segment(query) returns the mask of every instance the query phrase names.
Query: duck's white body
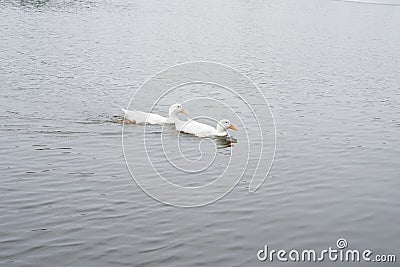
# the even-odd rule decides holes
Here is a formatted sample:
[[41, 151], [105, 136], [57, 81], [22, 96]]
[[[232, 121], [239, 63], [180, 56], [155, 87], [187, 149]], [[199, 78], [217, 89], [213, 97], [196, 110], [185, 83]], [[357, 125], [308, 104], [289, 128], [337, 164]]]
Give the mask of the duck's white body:
[[185, 121], [177, 120], [175, 123], [176, 130], [182, 132], [195, 135], [199, 137], [220, 136], [227, 136], [227, 131], [219, 133], [215, 128], [209, 125], [202, 123], [197, 122], [190, 119], [191, 120]]
[[195, 136], [202, 137], [220, 136], [224, 136], [228, 135], [227, 130], [229, 128], [235, 130], [237, 130], [235, 126], [234, 126], [227, 120], [222, 120], [217, 123], [217, 127], [215, 128], [209, 125], [191, 120], [185, 121], [184, 121], [177, 119], [176, 118], [175, 123], [176, 130], [182, 132], [195, 135]]
[[158, 124], [163, 124], [167, 122], [167, 118], [157, 114], [152, 113], [148, 113], [140, 111], [132, 110], [133, 111], [129, 110], [122, 109], [125, 114], [125, 120], [126, 120], [133, 123], [139, 123]]
[[167, 118], [163, 116], [157, 114], [144, 112], [135, 110], [128, 110], [122, 109], [122, 110], [125, 114], [125, 120], [131, 123], [138, 123], [159, 124], [159, 125], [166, 124], [173, 124], [175, 121], [176, 114], [175, 110], [179, 111], [177, 112], [187, 113], [181, 106], [181, 105], [177, 103], [178, 104], [173, 104], [169, 109], [169, 117]]

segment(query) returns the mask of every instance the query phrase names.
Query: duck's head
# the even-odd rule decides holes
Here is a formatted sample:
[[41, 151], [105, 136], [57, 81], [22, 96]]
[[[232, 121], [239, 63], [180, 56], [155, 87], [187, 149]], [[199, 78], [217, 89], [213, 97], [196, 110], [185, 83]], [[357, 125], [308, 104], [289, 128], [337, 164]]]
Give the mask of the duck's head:
[[169, 114], [170, 116], [173, 115], [177, 116], [179, 113], [182, 113], [186, 115], [190, 115], [188, 113], [183, 107], [180, 103], [176, 103], [176, 104], [171, 105], [169, 109]]
[[226, 130], [231, 129], [237, 131], [237, 129], [229, 120], [225, 119], [224, 120], [220, 120], [217, 124], [217, 129], [219, 132], [228, 131]]

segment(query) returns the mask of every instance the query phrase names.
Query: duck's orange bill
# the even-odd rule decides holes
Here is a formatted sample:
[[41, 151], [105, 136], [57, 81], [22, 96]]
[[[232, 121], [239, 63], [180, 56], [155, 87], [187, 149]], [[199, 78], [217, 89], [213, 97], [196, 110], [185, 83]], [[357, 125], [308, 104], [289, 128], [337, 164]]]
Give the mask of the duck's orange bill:
[[233, 130], [237, 131], [237, 128], [232, 124], [227, 128], [229, 128]]

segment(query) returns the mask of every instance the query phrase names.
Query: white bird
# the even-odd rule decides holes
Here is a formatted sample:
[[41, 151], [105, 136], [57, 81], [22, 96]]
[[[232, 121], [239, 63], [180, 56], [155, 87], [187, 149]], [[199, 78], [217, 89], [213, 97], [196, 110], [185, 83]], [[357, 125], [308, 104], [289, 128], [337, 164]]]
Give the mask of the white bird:
[[124, 113], [125, 113], [124, 120], [129, 123], [137, 124], [137, 123], [160, 124], [173, 124], [175, 121], [175, 115], [176, 117], [179, 113], [183, 113], [187, 115], [188, 115], [188, 112], [183, 108], [181, 104], [177, 103], [172, 105], [171, 105], [169, 109], [169, 117], [167, 118], [157, 114], [144, 112], [135, 110], [126, 110], [121, 108]]
[[218, 121], [216, 128], [206, 124], [197, 122], [192, 120], [185, 121], [179, 120], [176, 116], [175, 122], [175, 126], [177, 131], [183, 132], [185, 133], [192, 134], [199, 137], [221, 136], [225, 136], [229, 133], [227, 133], [227, 129], [231, 129], [237, 131], [237, 129], [230, 121], [225, 119], [223, 120]]

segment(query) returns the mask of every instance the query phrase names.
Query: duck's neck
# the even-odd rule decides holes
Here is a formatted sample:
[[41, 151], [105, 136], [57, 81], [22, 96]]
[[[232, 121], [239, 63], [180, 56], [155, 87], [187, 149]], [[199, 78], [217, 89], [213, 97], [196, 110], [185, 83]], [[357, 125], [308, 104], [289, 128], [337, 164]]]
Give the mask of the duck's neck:
[[217, 128], [216, 126], [217, 134], [220, 135], [227, 135], [227, 132], [225, 128], [218, 123], [217, 124]]
[[178, 114], [174, 113], [170, 113], [168, 118], [167, 121], [172, 123], [176, 123], [174, 122], [179, 121]]

